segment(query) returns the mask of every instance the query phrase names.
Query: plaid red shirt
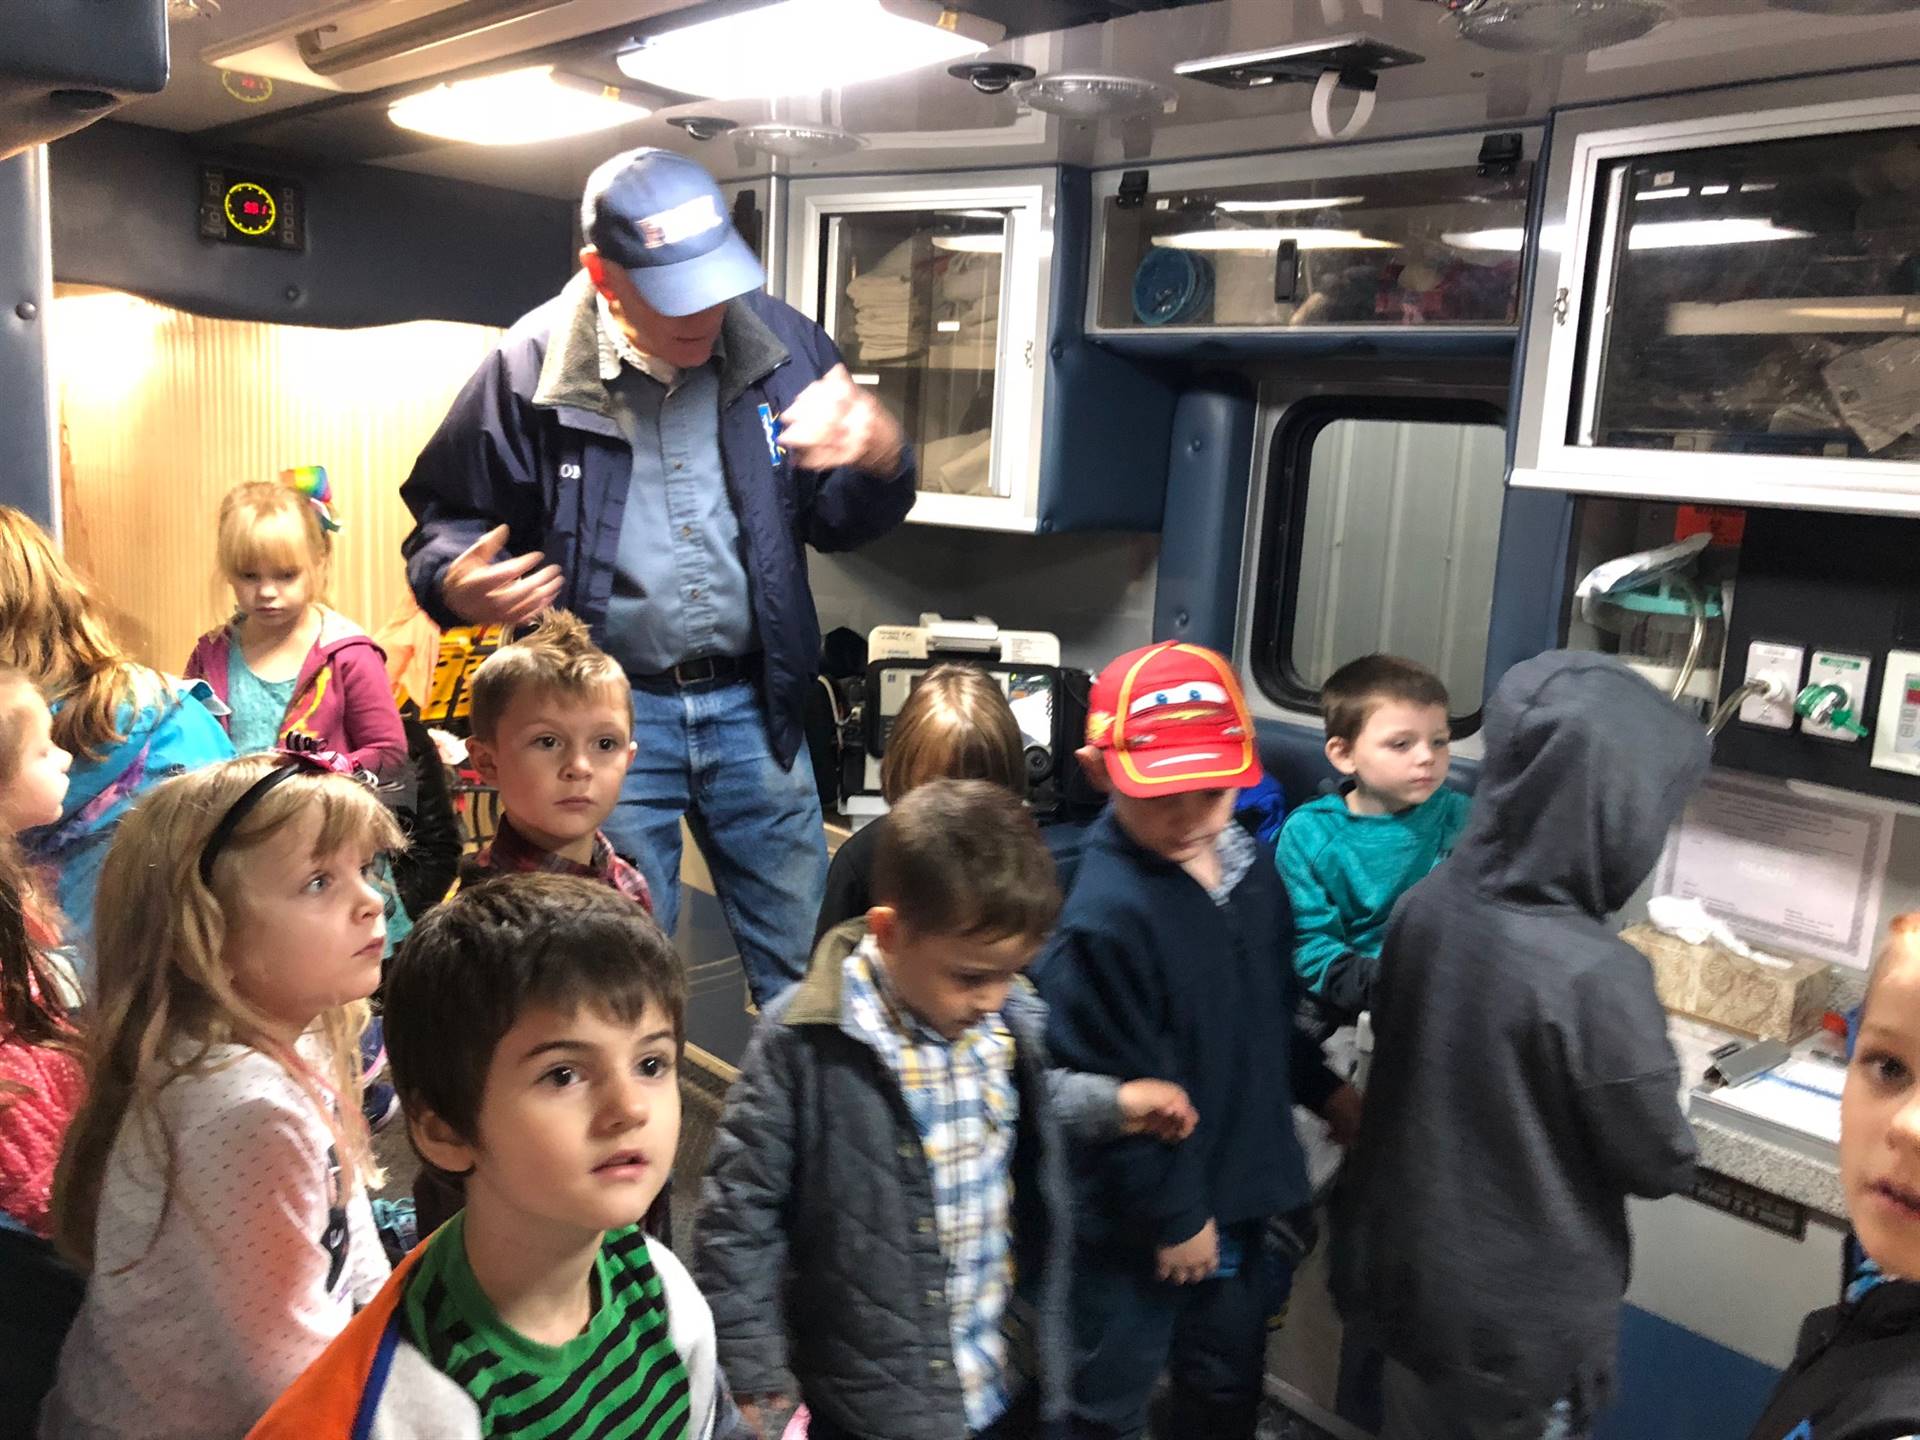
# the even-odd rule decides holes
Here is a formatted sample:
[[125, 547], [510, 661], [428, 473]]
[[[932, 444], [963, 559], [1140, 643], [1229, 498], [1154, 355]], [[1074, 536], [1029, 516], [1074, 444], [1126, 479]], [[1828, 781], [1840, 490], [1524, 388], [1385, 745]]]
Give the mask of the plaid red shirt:
[[510, 820], [503, 813], [491, 843], [461, 864], [461, 881], [463, 888], [499, 875], [522, 873], [558, 873], [600, 880], [653, 913], [650, 889], [644, 877], [636, 868], [617, 854], [604, 834], [596, 831], [591, 859], [585, 865], [534, 845], [511, 826]]

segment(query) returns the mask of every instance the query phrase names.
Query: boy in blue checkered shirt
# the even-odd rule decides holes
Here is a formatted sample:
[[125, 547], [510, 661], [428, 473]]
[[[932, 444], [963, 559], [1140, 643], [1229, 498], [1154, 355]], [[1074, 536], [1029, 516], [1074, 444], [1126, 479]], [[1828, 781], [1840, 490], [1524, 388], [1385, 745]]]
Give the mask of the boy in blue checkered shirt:
[[1061, 903], [1047, 849], [1017, 796], [988, 781], [937, 781], [915, 789], [893, 809], [874, 861], [874, 909], [823, 938], [807, 979], [766, 1010], [729, 1099], [699, 1218], [699, 1277], [713, 1307], [721, 1361], [751, 1422], [801, 1398], [811, 1411], [810, 1440], [1029, 1440], [1064, 1419], [1070, 1376], [1067, 1295], [1072, 1253], [1064, 1129], [1093, 1137], [1147, 1132], [1178, 1140], [1195, 1120], [1179, 1086], [1051, 1072], [1044, 1048], [1045, 1009], [1020, 973], [1051, 928]]

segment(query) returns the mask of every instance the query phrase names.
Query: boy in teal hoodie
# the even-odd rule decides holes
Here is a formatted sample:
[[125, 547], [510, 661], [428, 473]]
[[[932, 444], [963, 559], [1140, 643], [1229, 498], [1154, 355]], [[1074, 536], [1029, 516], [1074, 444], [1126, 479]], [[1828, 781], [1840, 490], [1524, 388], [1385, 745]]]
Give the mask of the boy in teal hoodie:
[[1339, 668], [1321, 690], [1328, 759], [1347, 780], [1338, 793], [1317, 798], [1289, 815], [1278, 841], [1277, 864], [1291, 898], [1296, 932], [1294, 967], [1333, 1025], [1349, 1023], [1370, 1005], [1388, 921], [1399, 898], [1449, 854], [1468, 817], [1469, 798], [1445, 787], [1450, 751], [1449, 695], [1440, 678], [1415, 662], [1388, 655], [1368, 655]]

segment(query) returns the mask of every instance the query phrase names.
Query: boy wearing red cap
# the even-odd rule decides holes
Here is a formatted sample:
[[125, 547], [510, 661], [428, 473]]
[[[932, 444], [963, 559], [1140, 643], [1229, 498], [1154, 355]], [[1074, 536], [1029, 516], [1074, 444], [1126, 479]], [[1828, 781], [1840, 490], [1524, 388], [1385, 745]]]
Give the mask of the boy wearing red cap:
[[1253, 728], [1237, 678], [1225, 658], [1200, 646], [1164, 642], [1112, 661], [1094, 683], [1081, 764], [1111, 802], [1091, 830], [1073, 888], [1035, 976], [1051, 1007], [1048, 1035], [1057, 1063], [1100, 1074], [1158, 1074], [1185, 1086], [1201, 1119], [1192, 1137], [1173, 1147], [1122, 1140], [1081, 1148], [1076, 1169], [1080, 1218], [1072, 1305], [1076, 1363], [1071, 1434], [1078, 1440], [1131, 1440], [1145, 1429], [1149, 1397], [1163, 1367], [1171, 1382], [1154, 1433], [1228, 1440], [1254, 1435], [1263, 1382], [1266, 1323], [1291, 1279], [1284, 1257], [1262, 1251], [1267, 1220], [1307, 1207], [1312, 1197], [1290, 1114], [1296, 1100], [1322, 1113], [1343, 1143], [1358, 1125], [1358, 1099], [1294, 1033], [1293, 923], [1284, 887], [1232, 814], [1236, 792], [1261, 778]]

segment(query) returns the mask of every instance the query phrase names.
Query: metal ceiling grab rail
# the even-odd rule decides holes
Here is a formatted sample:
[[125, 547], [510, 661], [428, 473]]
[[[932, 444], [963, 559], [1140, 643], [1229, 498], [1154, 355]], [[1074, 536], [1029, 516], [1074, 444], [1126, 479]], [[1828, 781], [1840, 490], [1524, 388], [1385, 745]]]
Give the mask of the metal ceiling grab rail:
[[324, 24], [299, 32], [295, 38], [301, 60], [316, 75], [329, 78], [367, 65], [388, 61], [469, 36], [496, 25], [563, 8], [571, 0], [462, 0], [461, 4], [404, 22], [385, 30], [330, 47], [322, 39], [333, 28]]

